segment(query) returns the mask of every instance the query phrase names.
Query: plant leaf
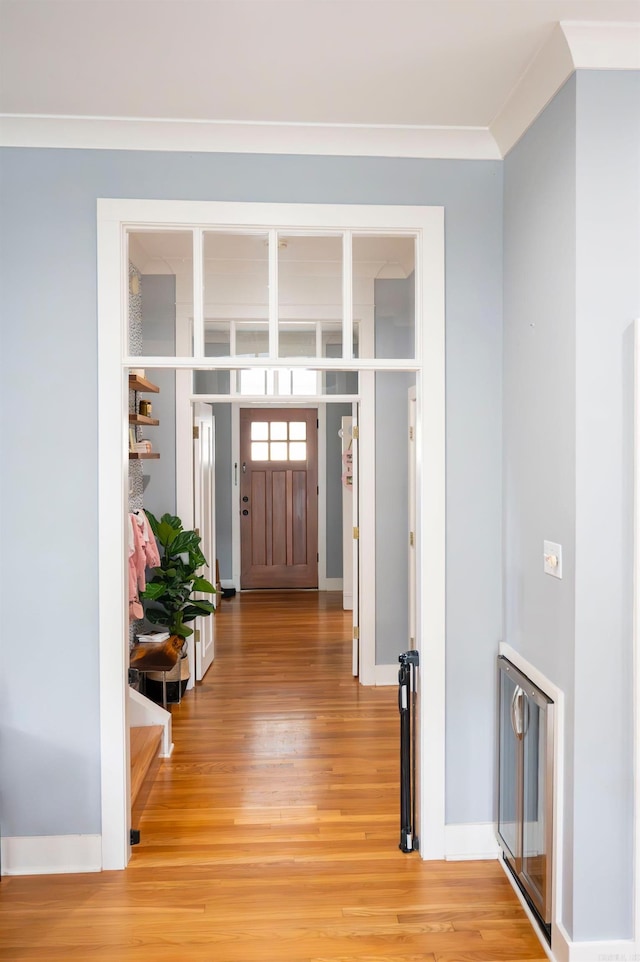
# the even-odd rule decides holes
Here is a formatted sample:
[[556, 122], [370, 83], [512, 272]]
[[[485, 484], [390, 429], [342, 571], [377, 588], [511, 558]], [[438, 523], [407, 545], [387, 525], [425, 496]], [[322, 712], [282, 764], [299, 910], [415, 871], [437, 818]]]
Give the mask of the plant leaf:
[[163, 547], [166, 549], [175, 538], [177, 534], [176, 530], [163, 519], [160, 523], [158, 527], [157, 537]]
[[155, 600], [161, 597], [165, 593], [166, 589], [165, 584], [153, 581], [148, 583], [144, 591], [140, 592], [140, 597], [149, 600]]
[[185, 617], [194, 618], [200, 616], [205, 616], [214, 613], [215, 609], [211, 602], [205, 601], [193, 601], [183, 609], [183, 615]]
[[180, 531], [171, 543], [171, 551], [172, 555], [176, 555], [193, 551], [199, 543], [200, 539], [193, 531]]
[[176, 516], [172, 516], [166, 512], [162, 517], [161, 521], [167, 524], [178, 532], [182, 531], [183, 526], [181, 520]]
[[206, 579], [202, 577], [197, 577], [193, 579], [193, 590], [212, 593], [216, 593], [215, 587]]

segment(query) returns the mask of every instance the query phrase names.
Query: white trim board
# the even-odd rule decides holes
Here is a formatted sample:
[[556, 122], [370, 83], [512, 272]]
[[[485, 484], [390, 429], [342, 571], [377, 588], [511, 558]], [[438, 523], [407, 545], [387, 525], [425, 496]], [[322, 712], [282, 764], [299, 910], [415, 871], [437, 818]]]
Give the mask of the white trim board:
[[343, 583], [343, 578], [329, 578], [325, 577], [319, 587], [319, 590], [324, 591], [342, 591]]
[[508, 153], [574, 70], [640, 69], [640, 23], [557, 21], [547, 40], [507, 96], [505, 103], [489, 126], [451, 126], [230, 121], [198, 119], [20, 114], [0, 114], [0, 146], [19, 147], [281, 154], [351, 156], [369, 156], [438, 159], [500, 160]]
[[385, 686], [398, 686], [398, 680], [399, 664], [376, 664], [374, 671], [374, 683], [376, 687]]
[[494, 860], [500, 857], [500, 850], [496, 837], [496, 825], [492, 823], [485, 823], [449, 824], [445, 825], [445, 859], [453, 861], [462, 860]]
[[102, 868], [102, 848], [100, 835], [62, 835], [56, 836], [5, 837], [1, 839], [2, 875], [30, 875], [99, 872]]
[[570, 76], [577, 70], [625, 69], [632, 70], [640, 69], [640, 23], [569, 22], [565, 21], [556, 24], [549, 37], [518, 82], [504, 105], [492, 122], [489, 128], [502, 158], [512, 149]]
[[555, 962], [604, 962], [604, 960], [616, 960], [616, 962], [632, 962], [640, 958], [640, 943], [620, 940], [616, 941], [580, 942], [573, 942], [560, 924], [552, 932], [552, 942], [553, 948], [550, 957]]
[[1, 128], [0, 145], [16, 147], [208, 152], [358, 156], [409, 157], [431, 159], [500, 159], [499, 150], [489, 129], [485, 127], [452, 127], [381, 125], [224, 122], [220, 121], [143, 118], [26, 115], [0, 114]]
[[551, 939], [551, 948], [541, 932], [536, 919], [503, 859], [499, 859], [500, 864], [517, 897], [520, 902], [545, 953], [552, 962], [604, 962], [608, 960], [619, 962], [633, 962], [640, 957], [640, 943], [628, 940], [581, 942], [572, 942], [562, 923], [552, 924]]
[[634, 858], [634, 933], [636, 940], [640, 942], [640, 317], [634, 321], [634, 409], [633, 420], [634, 428], [633, 457], [634, 461], [633, 500], [633, 595], [632, 640], [633, 710], [633, 756], [634, 778], [633, 842]]

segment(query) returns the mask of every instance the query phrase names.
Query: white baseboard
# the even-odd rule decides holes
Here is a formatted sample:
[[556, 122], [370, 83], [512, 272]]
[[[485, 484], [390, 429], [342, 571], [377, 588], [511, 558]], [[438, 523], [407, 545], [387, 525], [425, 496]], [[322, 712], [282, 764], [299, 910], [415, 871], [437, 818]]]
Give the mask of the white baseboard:
[[343, 610], [353, 610], [353, 593], [343, 593]]
[[500, 851], [495, 835], [495, 823], [469, 823], [467, 824], [453, 824], [445, 825], [445, 860], [491, 860], [499, 857]]
[[640, 957], [640, 944], [630, 940], [575, 942], [571, 940], [562, 923], [552, 922], [551, 948], [541, 933], [536, 920], [524, 897], [503, 860], [500, 858], [500, 863], [534, 930], [545, 953], [552, 962], [605, 962], [605, 960], [616, 960], [616, 962], [633, 962]]
[[375, 686], [398, 686], [398, 674], [399, 666], [392, 664], [375, 664], [374, 682]]
[[572, 942], [562, 924], [553, 925], [552, 936], [552, 953], [550, 957], [554, 962], [604, 962], [604, 960], [618, 960], [618, 962], [632, 962], [640, 958], [640, 943], [631, 940]]
[[2, 875], [29, 875], [98, 872], [102, 871], [102, 848], [100, 835], [63, 835], [57, 836], [7, 837], [1, 840]]
[[319, 590], [330, 591], [343, 591], [343, 578], [331, 578], [325, 577], [320, 580], [319, 586]]

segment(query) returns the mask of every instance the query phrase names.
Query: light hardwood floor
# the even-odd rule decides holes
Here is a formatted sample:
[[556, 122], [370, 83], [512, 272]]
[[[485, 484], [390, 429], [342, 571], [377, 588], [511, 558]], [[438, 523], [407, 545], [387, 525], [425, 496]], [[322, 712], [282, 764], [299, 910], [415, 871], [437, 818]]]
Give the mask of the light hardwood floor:
[[349, 617], [341, 611], [339, 593], [255, 592], [222, 602], [216, 621], [216, 659], [203, 683], [174, 708], [174, 757], [162, 763], [139, 824], [143, 836], [126, 871], [89, 875], [21, 878], [5, 877], [0, 886], [0, 959], [53, 962], [389, 962], [544, 962], [546, 957], [497, 862], [428, 863], [399, 851], [398, 720], [395, 688], [364, 689], [350, 675]]

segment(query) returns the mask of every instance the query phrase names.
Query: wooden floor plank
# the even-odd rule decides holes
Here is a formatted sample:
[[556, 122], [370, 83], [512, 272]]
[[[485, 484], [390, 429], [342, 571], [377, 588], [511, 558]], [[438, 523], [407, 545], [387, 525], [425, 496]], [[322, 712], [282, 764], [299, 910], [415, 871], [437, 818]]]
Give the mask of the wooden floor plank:
[[342, 612], [339, 593], [302, 592], [243, 592], [222, 605], [216, 617], [216, 660], [201, 685], [172, 707], [174, 753], [161, 763], [139, 822], [142, 838], [126, 871], [87, 875], [3, 879], [0, 889], [0, 958], [9, 962], [299, 962], [541, 962], [546, 958], [502, 870], [496, 862], [425, 862], [399, 851], [397, 694], [393, 688], [363, 688], [351, 676], [350, 613]]

